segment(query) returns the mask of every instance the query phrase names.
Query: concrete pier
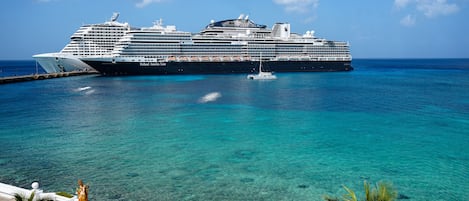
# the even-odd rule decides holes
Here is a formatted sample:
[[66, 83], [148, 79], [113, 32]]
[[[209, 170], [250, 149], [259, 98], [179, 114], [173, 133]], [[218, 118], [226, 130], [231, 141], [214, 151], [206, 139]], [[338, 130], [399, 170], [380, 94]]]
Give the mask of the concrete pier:
[[96, 71], [75, 71], [71, 72], [52, 73], [42, 74], [35, 74], [18, 76], [0, 77], [0, 84], [15, 83], [20, 82], [31, 81], [48, 79], [65, 77], [74, 76], [97, 74], [99, 73]]
[[35, 182], [32, 183], [32, 188], [31, 190], [25, 189], [10, 185], [2, 183], [0, 183], [0, 201], [15, 201], [15, 199], [14, 195], [17, 194], [24, 196], [30, 196], [32, 192], [35, 192], [35, 198], [37, 198], [33, 200], [38, 200], [42, 199], [58, 201], [78, 201], [77, 197], [69, 198], [57, 195], [54, 193], [46, 193], [42, 191], [44, 190], [39, 189], [39, 183]]

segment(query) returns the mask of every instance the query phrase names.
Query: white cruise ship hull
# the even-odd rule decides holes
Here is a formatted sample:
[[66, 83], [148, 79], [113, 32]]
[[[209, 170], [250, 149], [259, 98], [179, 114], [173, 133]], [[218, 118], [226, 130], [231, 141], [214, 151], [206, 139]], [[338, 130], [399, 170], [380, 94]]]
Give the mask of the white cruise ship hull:
[[72, 72], [73, 71], [89, 71], [94, 70], [92, 67], [82, 61], [77, 57], [73, 55], [60, 53], [45, 53], [47, 54], [42, 54], [34, 55], [33, 57], [40, 65], [45, 71], [47, 73]]

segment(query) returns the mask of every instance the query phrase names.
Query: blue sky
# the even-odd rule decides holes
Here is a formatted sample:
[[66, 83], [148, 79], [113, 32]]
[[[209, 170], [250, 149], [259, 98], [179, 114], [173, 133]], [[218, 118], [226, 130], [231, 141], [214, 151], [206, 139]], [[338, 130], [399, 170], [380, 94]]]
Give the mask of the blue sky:
[[219, 20], [236, 18], [242, 13], [249, 15], [251, 19], [257, 23], [271, 26], [276, 22], [290, 22], [293, 32], [302, 33], [314, 29], [317, 36], [333, 40], [350, 41], [353, 58], [469, 58], [469, 0], [304, 0], [139, 0], [2, 0], [0, 4], [0, 59], [29, 59], [34, 54], [60, 51], [69, 41], [69, 37], [83, 24], [101, 23], [109, 19], [113, 12], [120, 12], [119, 22], [127, 22], [136, 27], [150, 27], [154, 21], [162, 18], [167, 25], [176, 25], [178, 30], [194, 32], [198, 32], [212, 20]]

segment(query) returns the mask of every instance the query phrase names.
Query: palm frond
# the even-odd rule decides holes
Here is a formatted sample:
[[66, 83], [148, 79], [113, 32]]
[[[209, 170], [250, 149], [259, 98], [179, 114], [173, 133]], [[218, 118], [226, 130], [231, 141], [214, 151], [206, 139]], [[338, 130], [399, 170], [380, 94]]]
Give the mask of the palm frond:
[[33, 191], [28, 199], [28, 201], [33, 201], [34, 200], [35, 192], [36, 191]]
[[24, 197], [21, 195], [17, 193], [14, 194], [15, 201], [23, 201]]
[[377, 200], [382, 201], [392, 201], [396, 199], [398, 195], [397, 190], [395, 190], [391, 183], [379, 182], [377, 185]]
[[355, 193], [353, 193], [355, 192], [345, 186], [343, 186], [344, 188], [348, 193], [349, 194], [345, 194], [344, 197], [343, 195], [344, 201], [357, 201], [357, 198]]

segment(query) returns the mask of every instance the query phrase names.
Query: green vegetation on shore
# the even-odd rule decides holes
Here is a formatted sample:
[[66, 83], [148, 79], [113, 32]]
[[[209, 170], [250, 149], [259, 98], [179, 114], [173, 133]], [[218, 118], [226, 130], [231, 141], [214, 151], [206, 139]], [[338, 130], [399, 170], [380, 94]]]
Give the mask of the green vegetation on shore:
[[56, 195], [62, 196], [67, 198], [71, 198], [74, 196], [71, 194], [66, 192], [60, 191], [62, 192], [56, 192]]
[[[384, 182], [379, 182], [373, 187], [371, 187], [369, 183], [366, 181], [364, 181], [364, 201], [395, 201], [398, 196], [397, 190], [392, 186], [392, 184]], [[360, 200], [357, 197], [356, 193], [352, 190], [345, 186], [343, 186], [344, 188], [347, 192], [347, 194], [343, 195], [342, 201], [356, 201]], [[330, 201], [339, 201], [340, 199], [335, 197], [331, 197], [326, 195], [323, 200]]]

